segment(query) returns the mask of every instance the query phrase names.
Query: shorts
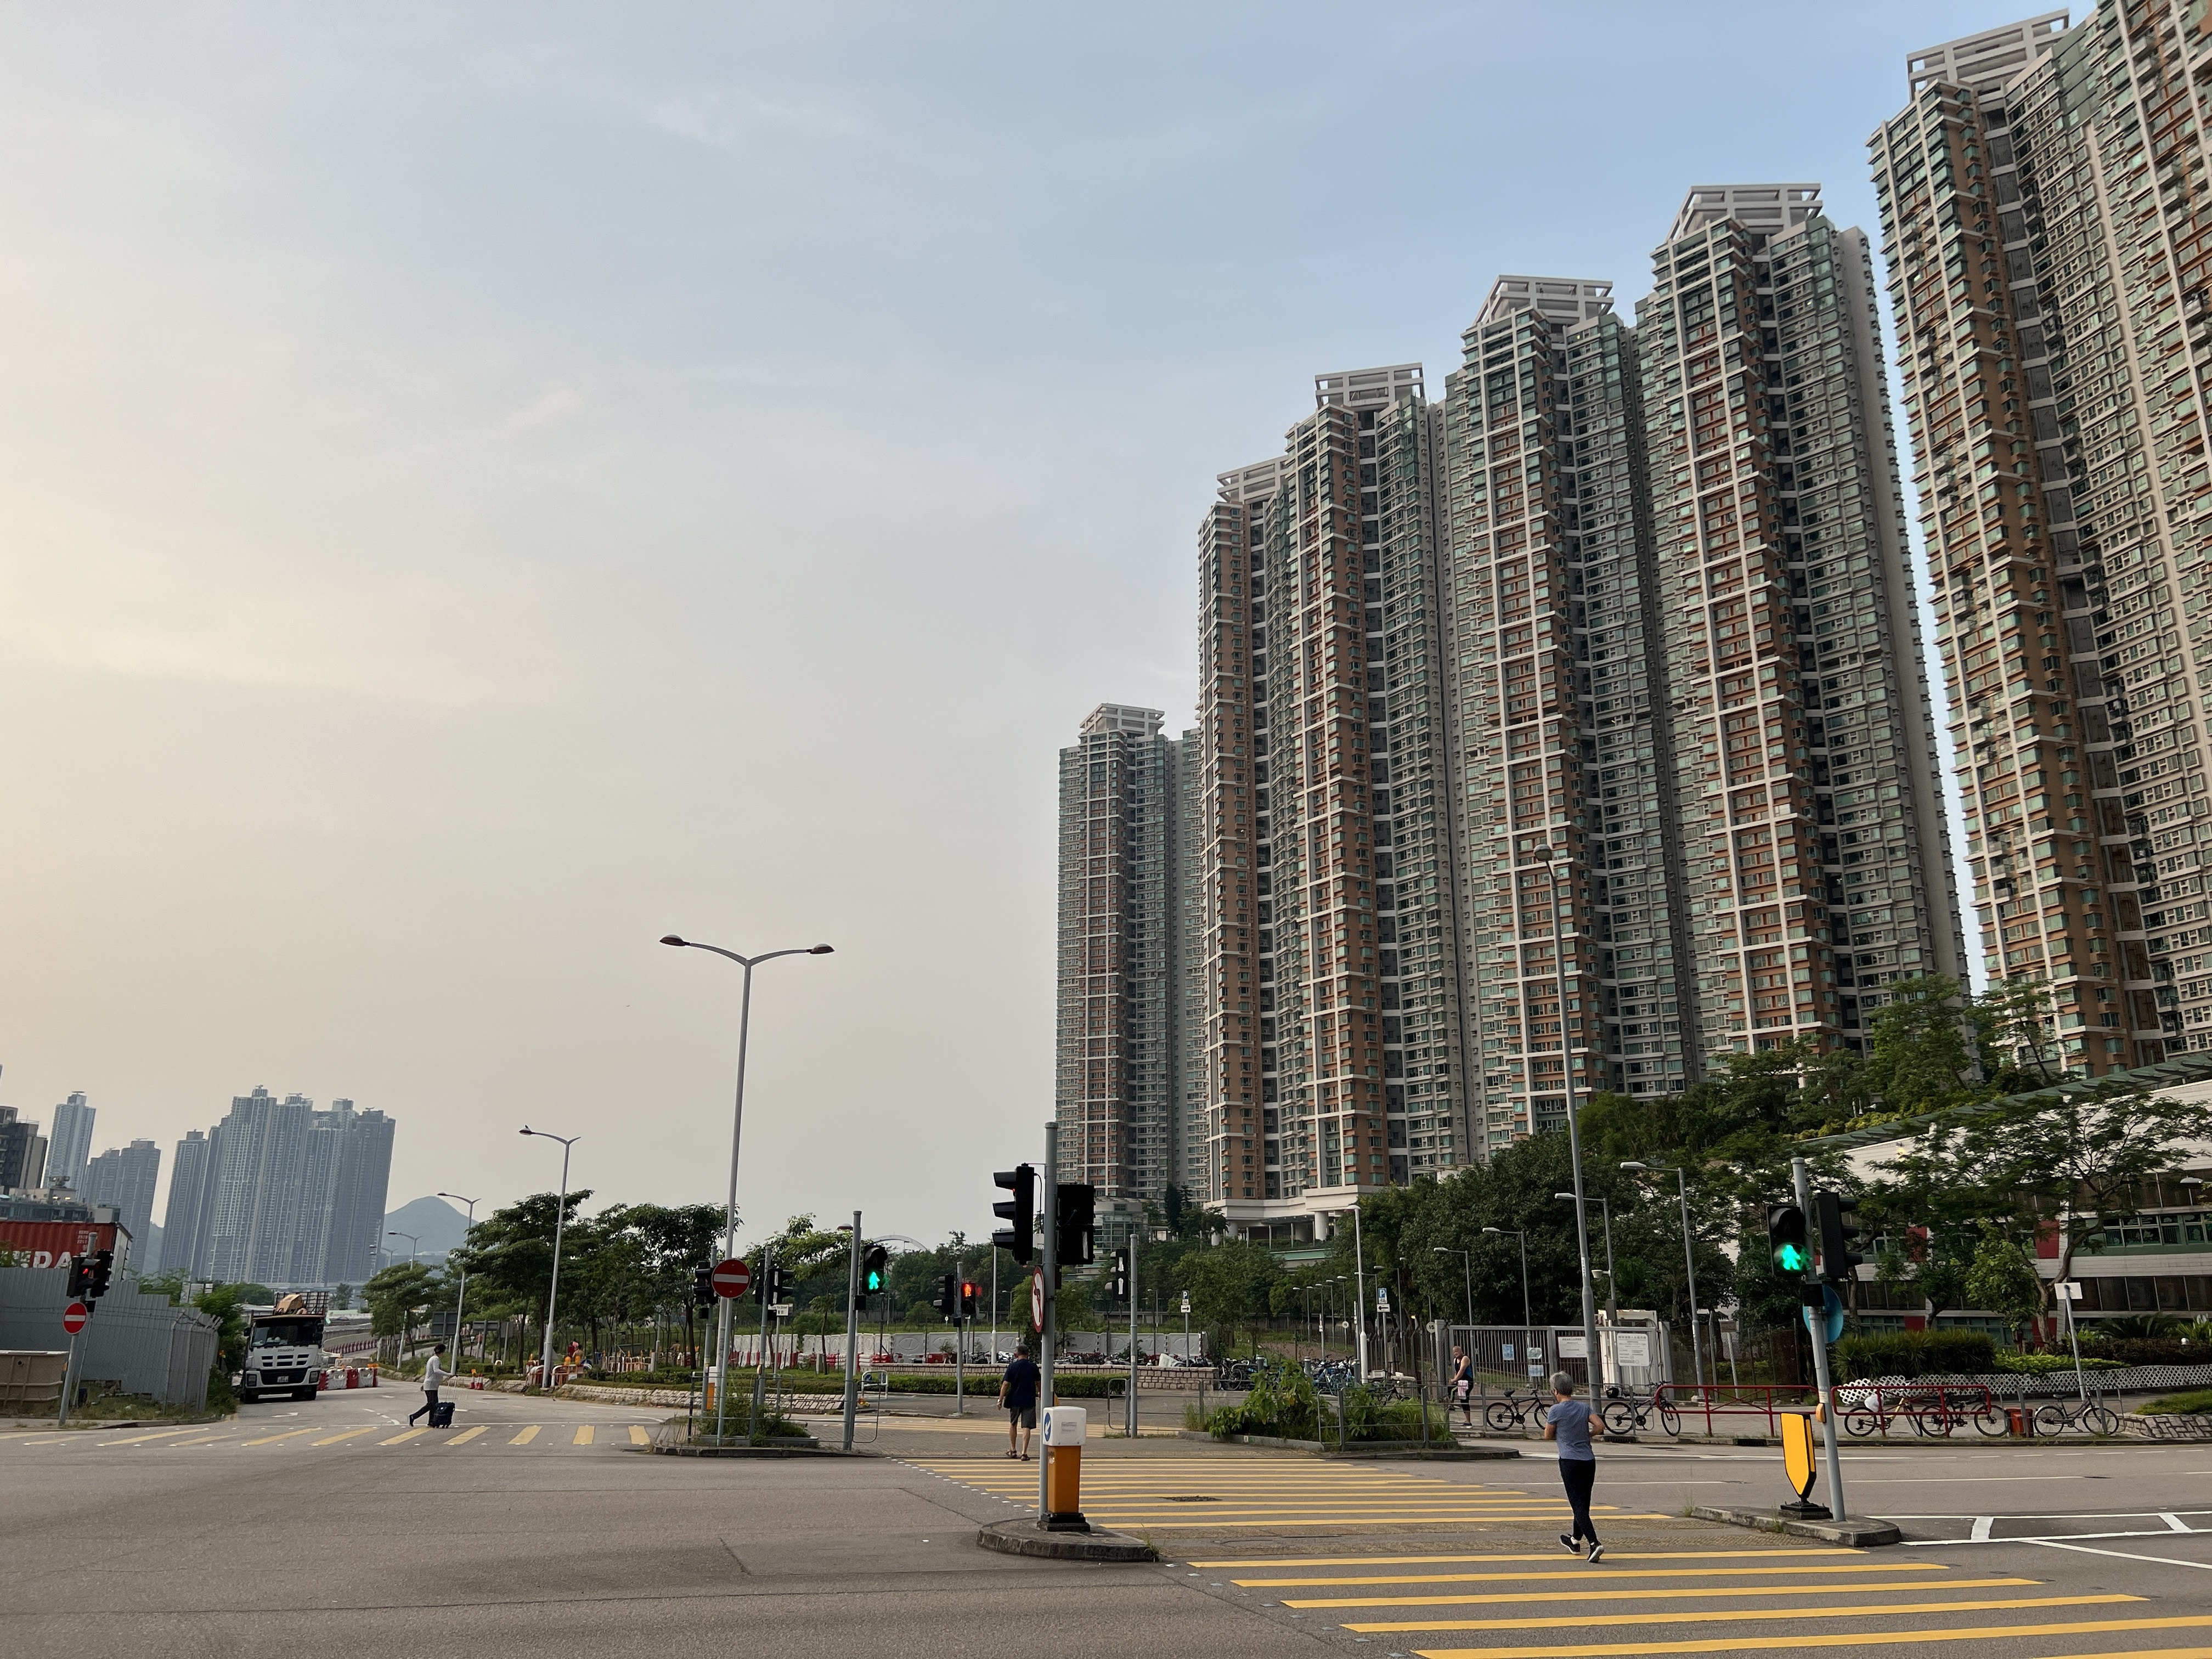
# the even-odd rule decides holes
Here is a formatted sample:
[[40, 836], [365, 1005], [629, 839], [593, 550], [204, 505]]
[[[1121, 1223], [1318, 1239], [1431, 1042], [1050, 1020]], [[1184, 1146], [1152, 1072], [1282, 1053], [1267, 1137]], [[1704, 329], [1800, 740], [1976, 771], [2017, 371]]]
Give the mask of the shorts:
[[1028, 1430], [1034, 1430], [1036, 1426], [1036, 1407], [1033, 1405], [1023, 1407], [1010, 1407], [1006, 1408], [1012, 1424]]

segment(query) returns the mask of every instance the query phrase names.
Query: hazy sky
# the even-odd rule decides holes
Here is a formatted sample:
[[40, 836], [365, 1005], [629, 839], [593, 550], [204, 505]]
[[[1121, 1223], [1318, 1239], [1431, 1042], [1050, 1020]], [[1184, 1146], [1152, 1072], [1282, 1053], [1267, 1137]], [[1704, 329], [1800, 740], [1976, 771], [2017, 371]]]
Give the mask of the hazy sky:
[[553, 1184], [559, 1152], [516, 1127], [580, 1133], [573, 1178], [605, 1200], [719, 1200], [726, 1181], [738, 971], [653, 942], [670, 930], [754, 951], [829, 940], [836, 956], [771, 963], [757, 977], [744, 1192], [753, 1220], [866, 1209], [871, 1231], [988, 1232], [993, 1168], [1037, 1152], [1051, 1101], [1055, 752], [1100, 700], [1152, 703], [1186, 722], [1194, 693], [1194, 532], [1218, 471], [1273, 453], [1320, 371], [1419, 359], [1436, 390], [1497, 272], [1615, 277], [1631, 301], [1688, 185], [1819, 179], [1835, 217], [1878, 231], [1863, 143], [1905, 101], [1904, 54], [2027, 13], [1985, 5], [578, 5], [526, 4], [4, 6], [0, 106], [0, 1099], [39, 1117], [74, 1089], [100, 1109], [98, 1146], [207, 1125], [257, 1083], [394, 1115], [393, 1205], [441, 1188], [501, 1202]]

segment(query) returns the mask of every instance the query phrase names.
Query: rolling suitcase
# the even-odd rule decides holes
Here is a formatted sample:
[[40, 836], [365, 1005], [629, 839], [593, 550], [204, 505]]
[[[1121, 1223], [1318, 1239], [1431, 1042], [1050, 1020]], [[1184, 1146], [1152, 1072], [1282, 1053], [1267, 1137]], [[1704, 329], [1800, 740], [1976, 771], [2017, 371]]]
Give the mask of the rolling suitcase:
[[434, 1406], [430, 1413], [430, 1426], [434, 1429], [448, 1428], [452, 1424], [454, 1408], [453, 1403], [441, 1401]]

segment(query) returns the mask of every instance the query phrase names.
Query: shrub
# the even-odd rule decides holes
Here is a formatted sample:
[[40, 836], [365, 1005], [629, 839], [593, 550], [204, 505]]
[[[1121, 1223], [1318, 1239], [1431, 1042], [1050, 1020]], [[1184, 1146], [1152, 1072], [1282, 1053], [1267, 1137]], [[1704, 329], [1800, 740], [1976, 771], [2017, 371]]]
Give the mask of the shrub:
[[2097, 1343], [2092, 1351], [2090, 1343], [2083, 1342], [2086, 1359], [2090, 1352], [2124, 1365], [2193, 1365], [2212, 1364], [2212, 1346], [2171, 1338], [2162, 1339], [2124, 1339]]
[[1996, 1369], [1995, 1339], [1980, 1331], [1942, 1329], [1848, 1335], [1836, 1345], [1835, 1354], [1847, 1380], [1893, 1376], [1911, 1378], [1927, 1376], [1989, 1373]]
[[2212, 1389], [2186, 1391], [2148, 1402], [2136, 1408], [2136, 1414], [2184, 1413], [2212, 1413]]
[[[2037, 1376], [2074, 1371], [2075, 1364], [2071, 1353], [2055, 1351], [2034, 1353], [2001, 1353], [1995, 1356], [1994, 1368], [1998, 1373]], [[2106, 1358], [2096, 1358], [2084, 1353], [2081, 1364], [2083, 1370], [2122, 1369], [2120, 1361]]]

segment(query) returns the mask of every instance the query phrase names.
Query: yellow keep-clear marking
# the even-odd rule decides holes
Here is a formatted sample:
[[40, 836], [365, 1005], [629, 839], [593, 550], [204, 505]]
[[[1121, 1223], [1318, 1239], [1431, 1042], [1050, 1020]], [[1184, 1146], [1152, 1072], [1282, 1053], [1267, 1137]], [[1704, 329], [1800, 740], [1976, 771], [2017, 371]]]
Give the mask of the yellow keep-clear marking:
[[[2212, 1614], [2148, 1619], [1850, 1633], [1792, 1633], [1788, 1639], [1792, 1647], [1838, 1647], [1943, 1642], [2010, 1640], [2030, 1636], [2069, 1636], [2126, 1631], [2197, 1628], [2212, 1626]], [[1771, 1636], [1711, 1638], [1663, 1643], [1579, 1644], [1562, 1646], [1414, 1649], [1419, 1659], [1639, 1659], [1642, 1655], [1770, 1650]], [[2184, 1650], [2140, 1650], [2133, 1653], [2064, 1656], [2069, 1659], [2212, 1659], [2212, 1648], [2198, 1647]]]
[[310, 1427], [289, 1431], [280, 1434], [264, 1437], [245, 1442], [246, 1447], [258, 1446], [292, 1439], [318, 1431], [316, 1428]]
[[[1557, 1561], [1556, 1553], [1501, 1554], [1436, 1554], [1191, 1561], [1188, 1566], [1213, 1570], [1397, 1565]], [[1863, 1550], [1847, 1547], [1781, 1547], [1741, 1550], [1666, 1552], [1607, 1552], [1606, 1560], [1688, 1560], [1788, 1558], [1864, 1554]], [[1945, 1564], [1929, 1564], [1917, 1570], [1948, 1570]], [[1252, 1581], [1295, 1583], [1303, 1581]]]
[[369, 1425], [332, 1435], [312, 1443], [313, 1446], [319, 1447], [333, 1444], [378, 1431], [379, 1425]]
[[[1334, 1608], [1508, 1604], [1541, 1601], [1638, 1601], [1701, 1598], [1767, 1596], [1806, 1594], [1887, 1594], [1912, 1591], [2032, 1587], [2050, 1582], [2027, 1577], [2001, 1577], [1980, 1578], [1765, 1585], [1674, 1587], [1570, 1591], [1504, 1592], [1445, 1597], [1382, 1597], [1321, 1600], [1285, 1600], [1283, 1606], [1301, 1608]], [[1589, 1575], [1575, 1575], [1589, 1582]], [[1443, 1627], [1425, 1624], [1420, 1628]]]
[[228, 1441], [237, 1437], [228, 1435], [220, 1435], [200, 1439], [176, 1442], [160, 1449], [177, 1449], [210, 1445]]
[[594, 1433], [592, 1425], [582, 1425], [575, 1428], [571, 1444], [581, 1446], [593, 1443]]
[[464, 1444], [486, 1432], [489, 1425], [477, 1425], [465, 1431], [443, 1443], [447, 1446], [456, 1446]]
[[399, 1445], [429, 1432], [426, 1427], [416, 1427], [409, 1429], [396, 1436], [378, 1443], [383, 1446]]
[[160, 1431], [100, 1443], [104, 1447], [140, 1444], [155, 1440], [195, 1433], [198, 1425], [193, 1427]]
[[27, 1443], [36, 1446], [43, 1446], [90, 1442], [88, 1434], [64, 1431], [49, 1431], [44, 1435], [33, 1439]]
[[2069, 1607], [2143, 1602], [2148, 1598], [2118, 1593], [2084, 1595], [1895, 1603], [1856, 1607], [1816, 1606], [1795, 1608], [1740, 1608], [1678, 1613], [1644, 1613], [1594, 1617], [1578, 1614], [1449, 1622], [1404, 1621], [1347, 1624], [1342, 1627], [1360, 1633], [1401, 1632], [1427, 1630], [1490, 1631], [1610, 1627], [1614, 1626], [1763, 1621], [1923, 1614], [2042, 1607]]
[[[1448, 1522], [1459, 1525], [1472, 1525], [1492, 1518], [1450, 1514], [1408, 1514], [1337, 1516], [1312, 1518], [1267, 1516], [1225, 1521], [1146, 1521], [1144, 1524], [1151, 1530], [1194, 1529], [1221, 1525], [1292, 1528], [1428, 1523]], [[1679, 1516], [1654, 1513], [1608, 1516], [1608, 1522], [1666, 1522], [1679, 1520]], [[1522, 1524], [1536, 1517], [1502, 1517]], [[1102, 1510], [1102, 1518], [1115, 1518]], [[1546, 1524], [1557, 1524], [1555, 1516]]]
[[[1606, 1577], [1694, 1578], [1759, 1577], [1796, 1574], [1913, 1573], [1949, 1570], [1944, 1564], [1906, 1563], [1794, 1564], [1707, 1568], [1647, 1568], [1618, 1571], [1609, 1565], [1615, 1558], [1607, 1551]], [[1587, 1569], [1546, 1571], [1380, 1576], [1372, 1577], [1271, 1578], [1235, 1580], [1241, 1587], [1288, 1588], [1330, 1585], [1459, 1583], [1588, 1579], [1590, 1574]], [[1511, 1559], [1528, 1560], [1559, 1559], [1528, 1556]]]
[[524, 1428], [512, 1437], [508, 1444], [513, 1445], [522, 1445], [529, 1443], [539, 1434], [541, 1425], [532, 1425]]
[[629, 1430], [631, 1444], [645, 1445], [652, 1443], [650, 1435], [643, 1426], [633, 1424]]

